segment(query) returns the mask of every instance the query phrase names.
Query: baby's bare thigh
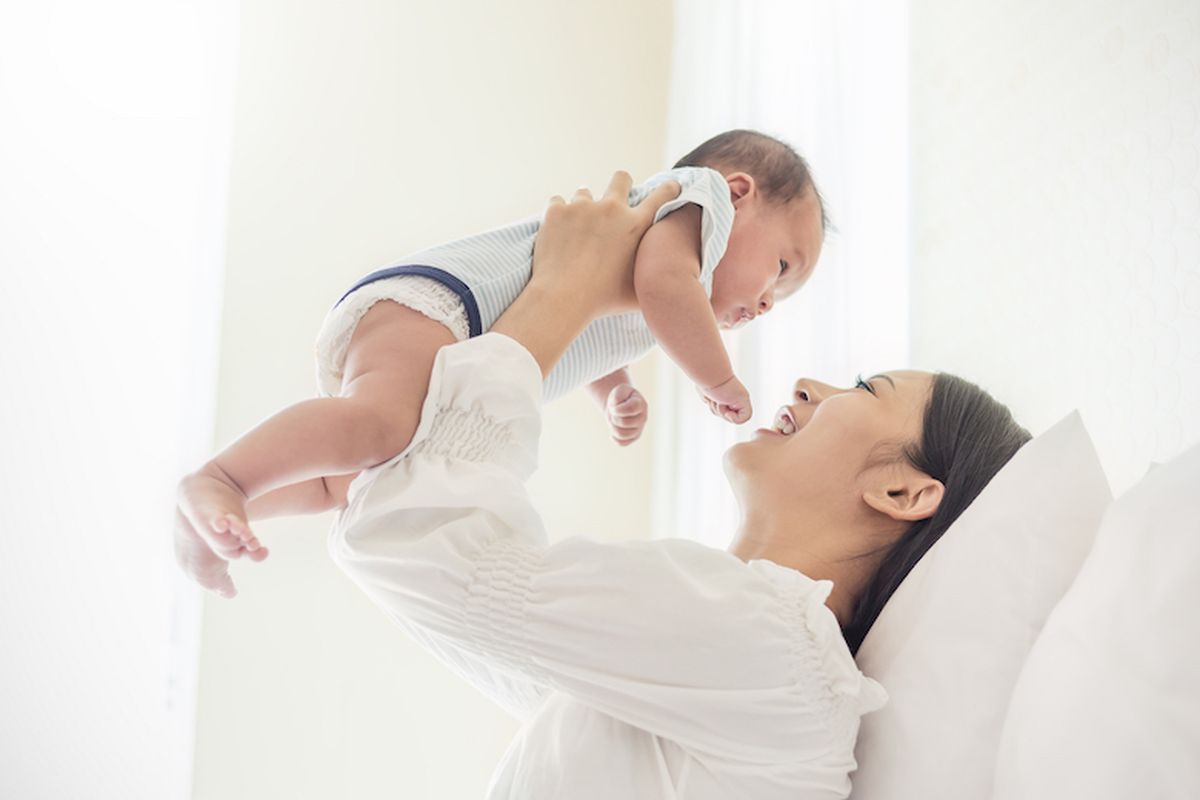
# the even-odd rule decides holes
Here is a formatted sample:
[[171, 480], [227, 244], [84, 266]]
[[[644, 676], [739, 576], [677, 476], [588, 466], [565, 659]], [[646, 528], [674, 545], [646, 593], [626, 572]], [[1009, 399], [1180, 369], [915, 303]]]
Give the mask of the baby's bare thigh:
[[406, 418], [418, 413], [427, 391], [433, 362], [439, 349], [456, 341], [454, 334], [444, 325], [429, 318], [419, 312], [391, 301], [385, 300], [374, 304], [357, 325], [348, 348], [340, 395], [375, 404], [398, 405], [405, 407], [400, 413]]

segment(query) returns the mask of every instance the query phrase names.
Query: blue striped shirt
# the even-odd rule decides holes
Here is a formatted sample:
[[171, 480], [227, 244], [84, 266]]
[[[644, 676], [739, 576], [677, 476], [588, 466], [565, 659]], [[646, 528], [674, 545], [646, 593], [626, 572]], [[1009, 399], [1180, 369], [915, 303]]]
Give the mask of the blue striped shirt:
[[[471, 337], [487, 331], [524, 288], [531, 275], [533, 245], [540, 225], [540, 216], [411, 254], [393, 266], [374, 272], [357, 282], [341, 299], [370, 282], [405, 274], [416, 274], [437, 279], [457, 293], [466, 307]], [[595, 319], [569, 347], [545, 381], [543, 399], [549, 401], [641, 358], [656, 343], [640, 312], [636, 311]], [[660, 207], [654, 222], [690, 202], [702, 208], [700, 282], [711, 298], [713, 274], [727, 246], [734, 213], [726, 181], [720, 172], [708, 168], [688, 167], [666, 171], [635, 187], [630, 194], [631, 205], [641, 201], [651, 190], [666, 180], [677, 180], [681, 186], [681, 195]]]

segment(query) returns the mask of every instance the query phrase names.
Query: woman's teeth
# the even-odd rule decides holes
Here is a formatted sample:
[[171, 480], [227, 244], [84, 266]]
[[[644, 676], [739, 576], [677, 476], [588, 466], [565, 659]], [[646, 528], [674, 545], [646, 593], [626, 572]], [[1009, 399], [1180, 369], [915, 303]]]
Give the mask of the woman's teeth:
[[773, 426], [776, 431], [784, 435], [790, 435], [796, 432], [797, 427], [787, 407], [783, 407], [777, 412]]

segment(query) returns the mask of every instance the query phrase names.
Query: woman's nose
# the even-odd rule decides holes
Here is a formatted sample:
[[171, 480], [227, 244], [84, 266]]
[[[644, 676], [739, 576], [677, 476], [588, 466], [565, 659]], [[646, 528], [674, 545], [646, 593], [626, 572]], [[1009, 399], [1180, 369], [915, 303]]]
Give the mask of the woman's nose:
[[805, 378], [797, 381], [794, 387], [794, 396], [797, 401], [803, 403], [818, 404], [831, 395], [839, 392], [837, 388]]

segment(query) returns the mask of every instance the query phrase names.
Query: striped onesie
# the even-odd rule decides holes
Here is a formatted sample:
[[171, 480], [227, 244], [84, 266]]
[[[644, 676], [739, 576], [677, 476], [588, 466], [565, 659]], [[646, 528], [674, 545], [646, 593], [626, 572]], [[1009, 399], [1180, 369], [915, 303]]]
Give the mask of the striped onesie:
[[[541, 222], [539, 217], [424, 250], [400, 260], [397, 265], [373, 272], [357, 282], [328, 313], [317, 339], [318, 387], [323, 396], [339, 395], [346, 354], [356, 324], [376, 301], [393, 300], [447, 325], [459, 340], [485, 333], [522, 291], [531, 276], [533, 245]], [[574, 340], [544, 382], [543, 400], [548, 402], [631, 363], [653, 348], [655, 340], [639, 311], [597, 318]], [[671, 179], [680, 183], [681, 194], [658, 209], [655, 222], [687, 203], [694, 203], [702, 209], [700, 282], [711, 298], [713, 274], [727, 246], [734, 214], [727, 183], [719, 171], [702, 167], [685, 167], [662, 172], [631, 190], [630, 202], [635, 205], [660, 183]]]

